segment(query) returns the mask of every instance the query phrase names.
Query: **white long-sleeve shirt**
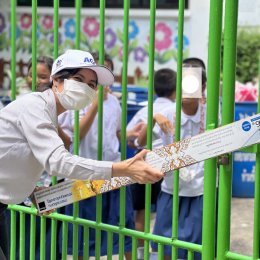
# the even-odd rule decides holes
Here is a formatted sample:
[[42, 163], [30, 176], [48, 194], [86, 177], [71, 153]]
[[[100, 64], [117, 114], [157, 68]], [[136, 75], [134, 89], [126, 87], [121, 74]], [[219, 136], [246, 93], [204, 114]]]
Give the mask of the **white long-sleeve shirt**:
[[33, 192], [36, 183], [39, 179], [44, 169], [52, 175], [76, 179], [107, 179], [111, 178], [112, 168], [112, 162], [98, 161], [83, 158], [70, 154], [65, 148], [57, 132], [57, 115], [55, 97], [51, 89], [44, 92], [31, 93], [24, 96], [11, 103], [0, 111], [0, 202], [7, 204], [12, 203], [20, 203]]

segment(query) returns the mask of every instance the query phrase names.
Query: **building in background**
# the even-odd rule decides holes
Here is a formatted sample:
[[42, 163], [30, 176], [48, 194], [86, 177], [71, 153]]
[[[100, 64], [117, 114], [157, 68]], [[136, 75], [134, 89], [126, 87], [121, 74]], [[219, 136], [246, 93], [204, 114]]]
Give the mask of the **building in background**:
[[[148, 55], [150, 27], [150, 16], [149, 5], [150, 1], [146, 0], [130, 0], [129, 37], [129, 59], [128, 73], [129, 83], [139, 86], [146, 86], [147, 82], [149, 57]], [[155, 69], [166, 67], [176, 68], [178, 33], [178, 1], [160, 0], [157, 4], [155, 31]], [[207, 64], [209, 11], [210, 0], [185, 0], [184, 47], [184, 58], [190, 56], [196, 56], [202, 58]], [[106, 0], [105, 39], [105, 50], [113, 59], [115, 66], [115, 72], [119, 84], [122, 69], [123, 25], [123, 0]], [[17, 34], [16, 38], [17, 48], [17, 64], [20, 60], [20, 65], [17, 69], [18, 75], [26, 74], [25, 65], [23, 69], [22, 63], [26, 64], [31, 55], [31, 0], [17, 0]], [[91, 0], [83, 1], [83, 6], [81, 12], [81, 49], [86, 50], [94, 51], [98, 50], [99, 44], [99, 1]], [[37, 50], [37, 55], [53, 55], [53, 7], [47, 4], [48, 1], [38, 0], [38, 17]], [[3, 70], [8, 68], [8, 63], [10, 60], [10, 3], [7, 1], [0, 1], [0, 60], [2, 59], [2, 66], [0, 61], [0, 87], [8, 88], [8, 76], [3, 81]], [[74, 1], [60, 0], [59, 47], [60, 52], [70, 48], [74, 48], [75, 38], [75, 27], [76, 23], [75, 18]], [[257, 15], [260, 11], [260, 5], [259, 1], [247, 0], [241, 0], [239, 10], [239, 26], [260, 26], [260, 17]], [[3, 67], [3, 60], [5, 64]]]

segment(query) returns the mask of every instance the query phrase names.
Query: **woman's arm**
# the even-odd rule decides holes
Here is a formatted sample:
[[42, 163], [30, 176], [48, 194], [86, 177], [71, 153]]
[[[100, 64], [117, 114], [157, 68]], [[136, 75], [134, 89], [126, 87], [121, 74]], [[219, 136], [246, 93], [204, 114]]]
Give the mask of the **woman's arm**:
[[84, 115], [80, 121], [79, 125], [79, 129], [80, 135], [79, 134], [80, 140], [85, 137], [85, 136], [88, 132], [94, 120], [98, 110], [98, 100], [96, 97], [95, 99], [92, 103], [86, 114]]

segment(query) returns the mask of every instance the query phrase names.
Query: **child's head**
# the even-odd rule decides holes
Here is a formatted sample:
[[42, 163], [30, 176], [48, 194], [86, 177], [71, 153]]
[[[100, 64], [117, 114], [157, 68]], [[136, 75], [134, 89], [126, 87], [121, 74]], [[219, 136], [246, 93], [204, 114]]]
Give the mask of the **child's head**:
[[[114, 69], [114, 64], [112, 58], [106, 53], [105, 52], [104, 61], [104, 65], [110, 69], [112, 72]], [[96, 63], [99, 63], [99, 54], [98, 52], [94, 52], [92, 55]]]
[[188, 58], [183, 60], [183, 67], [191, 67], [200, 68], [198, 67], [202, 68], [202, 90], [204, 91], [206, 87], [206, 83], [207, 79], [206, 74], [206, 68], [205, 64], [202, 60], [198, 58], [192, 57], [193, 58]]
[[[45, 56], [41, 56], [37, 58], [36, 63], [37, 61], [36, 68], [36, 90], [39, 91], [43, 91], [47, 88], [50, 88], [51, 86], [50, 82], [50, 78], [53, 61], [53, 59], [49, 57]], [[28, 63], [28, 69], [27, 82], [29, 87], [31, 88], [32, 84], [32, 60], [30, 59]]]
[[161, 69], [155, 72], [154, 79], [154, 90], [157, 96], [160, 97], [173, 97], [171, 96], [175, 95], [176, 89], [176, 72], [170, 69], [166, 68], [162, 69]]

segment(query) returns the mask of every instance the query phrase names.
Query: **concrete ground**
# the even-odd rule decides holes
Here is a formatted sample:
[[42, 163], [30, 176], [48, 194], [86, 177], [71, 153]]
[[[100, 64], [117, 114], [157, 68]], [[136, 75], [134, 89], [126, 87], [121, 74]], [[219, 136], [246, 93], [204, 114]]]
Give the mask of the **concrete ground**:
[[[231, 242], [230, 251], [245, 255], [250, 256], [252, 255], [253, 241], [253, 218], [254, 200], [250, 198], [232, 198], [231, 213]], [[151, 227], [153, 226], [154, 220], [154, 216], [152, 216]], [[114, 260], [118, 259], [118, 255], [113, 257]], [[68, 257], [67, 260], [72, 260], [72, 257]], [[100, 259], [105, 260], [107, 257], [103, 257]], [[89, 259], [94, 260], [94, 257]]]
[[253, 231], [254, 199], [250, 198], [232, 198], [231, 217], [231, 245], [230, 247], [231, 251], [245, 255], [252, 256], [253, 244]]

